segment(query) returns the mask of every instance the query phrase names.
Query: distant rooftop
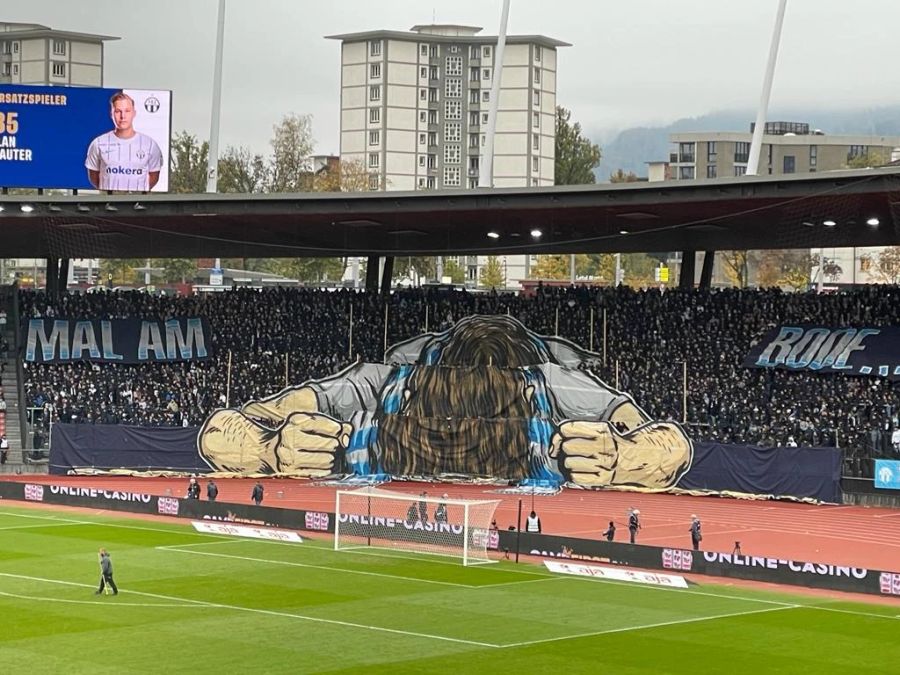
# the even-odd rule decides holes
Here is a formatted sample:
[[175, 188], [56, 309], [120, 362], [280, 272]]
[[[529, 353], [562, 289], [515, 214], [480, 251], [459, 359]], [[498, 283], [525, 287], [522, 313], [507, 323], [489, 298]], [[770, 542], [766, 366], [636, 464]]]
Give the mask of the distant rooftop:
[[23, 39], [47, 37], [60, 37], [78, 40], [101, 41], [117, 40], [121, 38], [113, 36], [59, 30], [40, 24], [28, 23], [0, 22], [0, 35], [4, 39]]
[[415, 25], [410, 30], [411, 32], [440, 35], [455, 36], [472, 36], [482, 31], [483, 27], [451, 24], [427, 24], [423, 25]]
[[[469, 26], [450, 24], [415, 25], [410, 31], [396, 31], [384, 29], [342, 34], [328, 35], [324, 38], [349, 42], [361, 41], [377, 39], [416, 40], [426, 39], [431, 42], [450, 42], [479, 44], [488, 43], [497, 43], [497, 35], [479, 35], [482, 28], [475, 26]], [[569, 43], [542, 35], [507, 35], [507, 42], [511, 44], [523, 44], [533, 43], [552, 48], [573, 46]]]

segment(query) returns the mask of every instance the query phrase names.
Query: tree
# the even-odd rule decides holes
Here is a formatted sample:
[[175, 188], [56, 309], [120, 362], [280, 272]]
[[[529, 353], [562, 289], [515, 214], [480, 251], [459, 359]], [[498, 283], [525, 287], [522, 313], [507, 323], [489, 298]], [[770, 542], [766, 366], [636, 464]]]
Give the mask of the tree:
[[648, 287], [656, 284], [655, 274], [655, 270], [659, 265], [660, 254], [632, 253], [622, 254], [622, 266], [624, 273], [623, 283], [633, 287]]
[[480, 277], [480, 286], [488, 288], [505, 288], [506, 284], [506, 276], [498, 256], [488, 256], [486, 263], [482, 269]]
[[336, 166], [329, 166], [314, 175], [312, 189], [317, 192], [355, 192], [370, 191], [370, 173], [364, 162], [360, 160], [340, 160]]
[[[799, 250], [764, 250], [751, 255], [750, 260], [756, 265], [756, 282], [760, 288], [789, 287], [795, 290], [802, 290], [809, 287], [812, 268], [818, 266], [818, 256], [811, 256], [807, 251]], [[842, 271], [839, 265], [826, 259], [824, 270], [826, 278], [832, 273], [836, 279]]]
[[596, 180], [593, 170], [600, 163], [601, 153], [599, 146], [591, 142], [588, 138], [584, 137], [579, 123], [570, 123], [572, 112], [558, 105], [556, 112], [555, 171], [555, 184], [562, 185], [593, 184]]
[[844, 165], [844, 168], [851, 169], [863, 169], [884, 166], [890, 162], [890, 154], [881, 148], [870, 148], [866, 153], [848, 158]]
[[717, 254], [722, 264], [723, 271], [727, 279], [735, 286], [740, 288], [744, 288], [748, 285], [749, 255], [747, 251], [722, 251]]
[[277, 258], [272, 261], [273, 271], [287, 278], [295, 279], [305, 282], [317, 283], [327, 281], [337, 282], [341, 280], [345, 269], [345, 259], [341, 258]]
[[603, 253], [599, 254], [586, 254], [587, 261], [585, 275], [591, 277], [602, 282], [613, 284], [615, 283], [615, 255], [608, 253]]
[[134, 268], [143, 266], [146, 261], [143, 259], [128, 259], [108, 258], [100, 260], [100, 282], [102, 283], [111, 281], [112, 285], [134, 284], [138, 278]]
[[258, 154], [254, 155], [245, 147], [236, 148], [229, 146], [217, 164], [219, 169], [218, 192], [248, 194], [264, 192], [269, 182], [269, 166], [265, 158]]
[[273, 126], [273, 137], [271, 143], [273, 153], [269, 163], [269, 192], [300, 192], [312, 190], [312, 174], [309, 159], [313, 152], [314, 144], [311, 128], [311, 116], [292, 113], [284, 116], [279, 124]]
[[640, 178], [632, 171], [627, 172], [620, 168], [610, 175], [610, 183], [628, 183], [640, 181]]
[[[571, 254], [552, 254], [550, 255], [538, 255], [536, 264], [531, 267], [530, 272], [531, 278], [553, 280], [571, 280]], [[575, 271], [576, 277], [582, 277], [592, 276], [591, 270], [594, 263], [588, 254], [575, 254]]]
[[201, 193], [206, 192], [208, 159], [208, 142], [204, 140], [201, 144], [196, 137], [186, 131], [181, 131], [173, 137], [171, 145], [169, 183], [169, 191], [176, 193]]
[[464, 268], [455, 260], [445, 260], [443, 267], [443, 272], [444, 276], [448, 276], [451, 278], [451, 282], [455, 284], [461, 284], [465, 283], [466, 274]]
[[157, 261], [158, 266], [163, 267], [163, 277], [166, 282], [175, 282], [186, 283], [195, 276], [197, 269], [197, 263], [196, 259], [184, 258], [164, 258]]
[[900, 246], [886, 247], [874, 257], [874, 264], [870, 268], [870, 275], [876, 282], [891, 284], [896, 284], [900, 283]]

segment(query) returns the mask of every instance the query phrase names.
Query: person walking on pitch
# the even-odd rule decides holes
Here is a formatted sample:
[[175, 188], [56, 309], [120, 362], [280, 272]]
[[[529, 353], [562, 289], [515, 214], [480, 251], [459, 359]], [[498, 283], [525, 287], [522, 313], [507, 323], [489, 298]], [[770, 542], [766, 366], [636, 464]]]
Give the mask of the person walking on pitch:
[[113, 568], [110, 556], [106, 549], [101, 547], [99, 550], [99, 560], [101, 572], [100, 584], [98, 589], [94, 593], [98, 595], [105, 591], [108, 596], [111, 590], [113, 595], [118, 595], [118, 590], [113, 578]]

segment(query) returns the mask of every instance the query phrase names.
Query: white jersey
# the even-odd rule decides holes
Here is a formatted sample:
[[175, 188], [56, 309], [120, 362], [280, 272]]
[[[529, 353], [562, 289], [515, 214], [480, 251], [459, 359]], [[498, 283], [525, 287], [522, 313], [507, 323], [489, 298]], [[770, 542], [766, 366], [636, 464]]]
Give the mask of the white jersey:
[[122, 139], [116, 136], [113, 130], [94, 139], [89, 146], [85, 166], [89, 170], [98, 171], [100, 175], [98, 188], [102, 190], [125, 191], [149, 191], [149, 173], [161, 171], [163, 159], [162, 153], [157, 143], [148, 135], [137, 132], [130, 139]]

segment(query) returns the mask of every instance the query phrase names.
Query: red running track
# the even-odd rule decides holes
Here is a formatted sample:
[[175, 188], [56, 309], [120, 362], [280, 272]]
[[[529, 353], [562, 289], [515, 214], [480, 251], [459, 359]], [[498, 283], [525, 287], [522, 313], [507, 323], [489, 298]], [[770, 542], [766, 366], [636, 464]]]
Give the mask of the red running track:
[[[631, 507], [640, 508], [643, 526], [636, 543], [684, 548], [690, 548], [689, 524], [692, 513], [699, 516], [703, 524], [703, 549], [731, 553], [736, 541], [740, 541], [743, 554], [891, 570], [900, 570], [900, 510], [850, 506], [817, 505], [767, 501], [744, 501], [724, 498], [564, 489], [558, 496], [534, 496], [534, 508], [541, 519], [544, 533], [598, 539], [610, 520], [617, 522], [617, 541], [628, 541], [627, 510]], [[433, 498], [447, 492], [450, 498], [502, 500], [495, 515], [501, 529], [515, 524], [519, 498], [523, 503], [523, 519], [531, 509], [532, 495], [497, 495], [495, 486], [435, 483], [393, 482], [381, 488], [415, 495], [426, 489]], [[31, 476], [5, 476], [8, 480], [59, 484], [184, 497], [188, 480], [181, 478]], [[306, 480], [264, 479], [266, 506], [334, 511], [334, 488], [317, 486]], [[218, 479], [220, 502], [249, 503], [254, 479]], [[202, 494], [205, 499], [205, 479], [201, 479]]]

